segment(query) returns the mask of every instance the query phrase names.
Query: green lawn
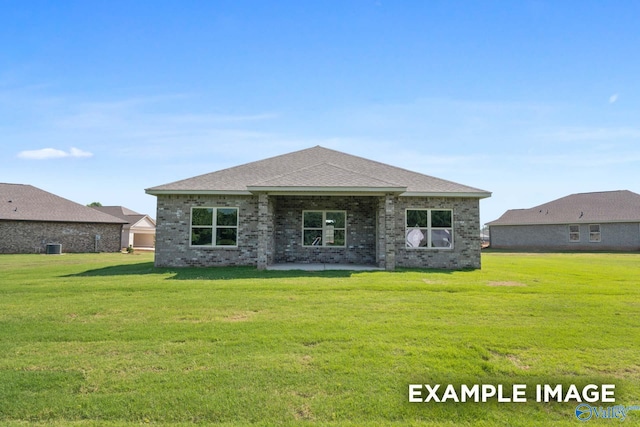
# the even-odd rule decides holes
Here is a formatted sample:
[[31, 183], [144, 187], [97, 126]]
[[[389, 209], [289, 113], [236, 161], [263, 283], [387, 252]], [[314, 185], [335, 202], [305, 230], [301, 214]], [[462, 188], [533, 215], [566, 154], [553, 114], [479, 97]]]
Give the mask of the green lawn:
[[[640, 254], [517, 254], [483, 253], [483, 270], [456, 272], [407, 270], [395, 272], [260, 272], [250, 268], [200, 269], [155, 269], [149, 254], [0, 255], [0, 424], [11, 426], [44, 425], [188, 425], [194, 423], [232, 425], [445, 425], [577, 425], [574, 403], [537, 403], [532, 393], [536, 384], [615, 384], [616, 405], [640, 405]], [[408, 403], [408, 384], [527, 384], [528, 403]], [[640, 425], [640, 410], [629, 413], [624, 425]], [[615, 425], [620, 421], [591, 419], [589, 425]]]

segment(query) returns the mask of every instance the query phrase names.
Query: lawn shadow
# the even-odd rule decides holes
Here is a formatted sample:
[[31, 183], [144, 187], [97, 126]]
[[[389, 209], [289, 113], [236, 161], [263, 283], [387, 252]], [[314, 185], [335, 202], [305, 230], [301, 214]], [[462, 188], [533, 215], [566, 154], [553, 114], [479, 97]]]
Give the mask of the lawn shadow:
[[91, 269], [79, 273], [69, 274], [60, 277], [89, 277], [112, 276], [139, 275], [159, 274], [159, 270], [154, 267], [154, 262], [141, 262], [143, 263], [128, 264], [114, 265], [106, 267]]
[[362, 271], [342, 270], [328, 270], [318, 271], [296, 270], [259, 270], [255, 267], [189, 267], [185, 268], [159, 268], [156, 270], [166, 273], [173, 273], [169, 280], [221, 280], [244, 279], [262, 279], [285, 278], [322, 277], [329, 278], [346, 278], [356, 274], [362, 273]]
[[218, 280], [286, 278], [311, 277], [343, 278], [362, 273], [381, 272], [381, 271], [335, 270], [308, 271], [304, 270], [259, 270], [254, 267], [243, 266], [239, 267], [189, 267], [177, 268], [155, 267], [153, 261], [140, 263], [117, 265], [88, 270], [78, 273], [62, 276], [66, 277], [95, 277], [141, 275], [171, 275], [164, 280]]

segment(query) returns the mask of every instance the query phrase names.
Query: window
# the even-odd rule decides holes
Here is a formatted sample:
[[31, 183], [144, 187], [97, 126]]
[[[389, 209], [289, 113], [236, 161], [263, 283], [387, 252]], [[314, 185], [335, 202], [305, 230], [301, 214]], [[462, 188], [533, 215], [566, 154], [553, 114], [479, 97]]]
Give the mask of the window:
[[601, 237], [600, 226], [599, 224], [590, 224], [589, 227], [589, 241], [592, 242], [599, 242], [601, 241]]
[[303, 211], [303, 246], [321, 246], [344, 247], [346, 244], [346, 211]]
[[408, 209], [406, 212], [406, 248], [453, 248], [452, 210], [418, 209]]
[[579, 242], [580, 240], [580, 229], [579, 225], [569, 225], [569, 241], [572, 242]]
[[192, 208], [191, 215], [191, 246], [207, 246], [211, 247], [224, 246], [237, 246], [238, 212], [238, 208], [229, 208], [225, 207], [211, 208]]

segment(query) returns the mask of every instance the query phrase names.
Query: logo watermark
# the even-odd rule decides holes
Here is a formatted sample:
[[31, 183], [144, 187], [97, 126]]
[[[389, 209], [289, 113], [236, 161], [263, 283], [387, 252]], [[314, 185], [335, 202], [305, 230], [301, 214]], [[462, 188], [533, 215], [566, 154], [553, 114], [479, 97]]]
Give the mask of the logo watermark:
[[[492, 384], [409, 384], [408, 399], [410, 403], [480, 402], [484, 403], [494, 399], [501, 403], [513, 402], [518, 403], [527, 403], [527, 384], [496, 385]], [[588, 384], [582, 387], [575, 384], [566, 385], [560, 384], [535, 384], [535, 401], [544, 403], [557, 402], [615, 403], [615, 384]]]
[[598, 407], [583, 403], [576, 407], [575, 412], [576, 418], [581, 421], [588, 421], [593, 418], [602, 419], [616, 419], [620, 421], [624, 421], [630, 411], [636, 410], [640, 410], [640, 405], [627, 406], [619, 405], [604, 407], [600, 406]]
[[[625, 406], [620, 404], [616, 405], [615, 390], [615, 384], [538, 384], [528, 393], [528, 384], [409, 384], [408, 391], [408, 403], [436, 404], [447, 403], [465, 403], [469, 402], [482, 403], [492, 402], [505, 403], [525, 403], [530, 399], [540, 403], [548, 403], [552, 402], [577, 404], [574, 413], [577, 419], [584, 422], [594, 419], [614, 419], [622, 422], [628, 417], [630, 411], [640, 411], [640, 405]], [[611, 406], [601, 406], [610, 402]]]

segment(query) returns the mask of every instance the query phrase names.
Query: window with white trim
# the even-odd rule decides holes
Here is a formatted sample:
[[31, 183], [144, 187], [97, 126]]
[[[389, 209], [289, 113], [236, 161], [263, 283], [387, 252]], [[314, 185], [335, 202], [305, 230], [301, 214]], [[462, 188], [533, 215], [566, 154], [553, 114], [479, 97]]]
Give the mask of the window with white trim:
[[590, 224], [589, 227], [589, 241], [592, 242], [601, 242], [601, 234], [600, 225], [598, 224]]
[[453, 248], [453, 231], [452, 210], [432, 209], [406, 209], [405, 235], [407, 248], [442, 248], [449, 249]]
[[580, 226], [578, 225], [569, 225], [569, 242], [579, 242], [580, 240]]
[[238, 222], [238, 208], [232, 207], [193, 207], [191, 211], [191, 237], [190, 242], [191, 246], [208, 247], [220, 247], [237, 246]]
[[303, 211], [302, 232], [303, 242], [303, 246], [336, 247], [342, 247], [346, 246], [346, 211]]

